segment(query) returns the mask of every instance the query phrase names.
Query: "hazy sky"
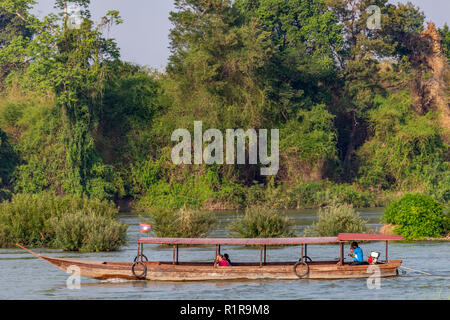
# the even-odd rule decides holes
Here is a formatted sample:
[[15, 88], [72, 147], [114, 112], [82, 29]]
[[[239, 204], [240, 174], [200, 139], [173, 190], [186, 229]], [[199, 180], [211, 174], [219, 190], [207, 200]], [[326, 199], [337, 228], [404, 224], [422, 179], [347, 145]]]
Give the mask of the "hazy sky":
[[[96, 21], [109, 10], [118, 10], [125, 23], [111, 29], [111, 36], [117, 40], [121, 51], [122, 59], [161, 70], [163, 70], [170, 54], [168, 37], [171, 24], [168, 19], [170, 11], [174, 9], [173, 0], [92, 0], [90, 9], [93, 16]], [[409, 0], [415, 5], [420, 7], [425, 13], [427, 21], [431, 20], [438, 26], [442, 26], [446, 23], [449, 24], [450, 4], [450, 0]], [[53, 6], [54, 0], [37, 0], [38, 4], [35, 11], [41, 16], [45, 15], [51, 11]], [[408, 2], [405, 0], [390, 0], [391, 3]]]

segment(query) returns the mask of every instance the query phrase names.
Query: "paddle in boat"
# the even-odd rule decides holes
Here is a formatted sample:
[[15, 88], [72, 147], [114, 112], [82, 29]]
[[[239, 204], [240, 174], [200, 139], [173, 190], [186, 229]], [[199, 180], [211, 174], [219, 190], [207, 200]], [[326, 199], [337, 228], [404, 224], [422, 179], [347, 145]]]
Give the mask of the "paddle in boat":
[[[386, 242], [385, 261], [375, 259], [372, 263], [378, 267], [380, 277], [392, 277], [398, 274], [397, 270], [401, 266], [402, 260], [388, 260], [388, 242], [403, 240], [402, 236], [393, 235], [391, 236], [371, 234], [356, 234], [342, 233], [335, 237], [272, 238], [257, 238], [253, 239], [241, 238], [156, 238], [146, 237], [138, 239], [136, 256], [132, 262], [115, 262], [80, 260], [46, 257], [33, 252], [18, 244], [19, 247], [44, 260], [65, 272], [69, 272], [74, 266], [79, 268], [81, 276], [101, 280], [118, 279], [164, 281], [188, 281], [277, 279], [283, 280], [306, 279], [332, 279], [367, 278], [373, 275], [368, 263], [360, 265], [352, 265], [344, 259], [344, 246], [350, 241], [382, 241]], [[252, 263], [246, 262], [233, 262], [232, 266], [218, 266], [216, 262], [179, 262], [179, 247], [184, 245], [202, 245], [215, 246], [215, 257], [220, 254], [221, 246], [256, 246], [260, 251], [260, 261]], [[289, 246], [300, 246], [299, 260], [288, 262], [268, 262], [266, 258], [267, 247], [274, 246]], [[307, 255], [308, 245], [333, 244], [339, 245], [340, 258], [333, 261], [312, 261]], [[173, 261], [148, 261], [143, 251], [143, 244], [173, 245]], [[378, 258], [379, 252], [374, 256]]]

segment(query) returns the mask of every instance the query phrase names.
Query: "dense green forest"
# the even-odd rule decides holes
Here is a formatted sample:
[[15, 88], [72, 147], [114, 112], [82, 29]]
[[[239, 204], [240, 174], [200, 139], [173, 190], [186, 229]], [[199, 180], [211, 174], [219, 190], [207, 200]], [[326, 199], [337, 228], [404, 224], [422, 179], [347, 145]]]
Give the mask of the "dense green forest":
[[[410, 4], [391, 5], [385, 0], [175, 0], [175, 11], [169, 14], [173, 27], [170, 33], [171, 55], [165, 71], [159, 72], [123, 61], [117, 43], [104, 35], [109, 27], [122, 23], [119, 11], [108, 11], [100, 22], [91, 20], [89, 0], [55, 1], [55, 13], [39, 19], [31, 13], [33, 0], [0, 0], [0, 202], [18, 194], [38, 194], [71, 195], [118, 201], [127, 200], [141, 208], [193, 208], [212, 209], [243, 208], [250, 204], [264, 204], [276, 208], [307, 208], [347, 203], [357, 207], [381, 206], [405, 193], [414, 192], [429, 195], [445, 205], [450, 201], [449, 144], [450, 140], [449, 77], [448, 68], [450, 33], [448, 27], [438, 28], [427, 21], [420, 9]], [[172, 131], [179, 128], [193, 129], [194, 121], [203, 121], [203, 128], [280, 129], [280, 169], [276, 176], [261, 176], [258, 165], [174, 165], [170, 159]], [[72, 2], [82, 7], [83, 22], [79, 28], [69, 28], [64, 10]], [[368, 29], [368, 5], [377, 5], [382, 11], [381, 29]]]

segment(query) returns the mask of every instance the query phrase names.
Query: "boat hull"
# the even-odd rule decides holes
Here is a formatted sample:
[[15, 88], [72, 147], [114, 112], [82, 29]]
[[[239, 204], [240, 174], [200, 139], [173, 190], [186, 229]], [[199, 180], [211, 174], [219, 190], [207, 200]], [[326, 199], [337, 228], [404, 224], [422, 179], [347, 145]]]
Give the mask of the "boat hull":
[[[299, 279], [294, 270], [295, 262], [277, 263], [269, 263], [263, 266], [253, 263], [244, 263], [236, 264], [230, 267], [216, 267], [211, 263], [181, 263], [177, 265], [167, 262], [145, 262], [146, 270], [145, 277], [139, 278], [134, 275], [132, 271], [133, 263], [88, 261], [42, 257], [41, 258], [65, 272], [72, 272], [79, 269], [81, 276], [100, 280], [115, 279], [162, 281], [196, 281], [219, 280], [257, 280], [264, 279], [295, 280]], [[309, 271], [302, 279], [338, 279], [367, 278], [372, 276], [389, 277], [398, 275], [397, 269], [401, 266], [401, 260], [392, 260], [387, 263], [376, 265], [377, 269], [370, 265], [362, 265], [352, 266], [348, 264], [338, 265], [336, 261], [318, 262], [308, 263]], [[143, 274], [144, 269], [142, 265], [136, 264], [135, 269], [136, 275]], [[299, 274], [307, 270], [301, 265], [296, 269]]]

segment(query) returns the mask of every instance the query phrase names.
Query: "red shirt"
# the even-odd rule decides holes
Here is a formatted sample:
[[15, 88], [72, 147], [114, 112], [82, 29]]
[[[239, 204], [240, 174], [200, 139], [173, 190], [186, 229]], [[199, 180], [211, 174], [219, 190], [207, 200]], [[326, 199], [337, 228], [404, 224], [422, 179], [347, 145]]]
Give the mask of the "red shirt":
[[229, 266], [228, 262], [224, 259], [218, 262], [219, 267], [220, 266]]

